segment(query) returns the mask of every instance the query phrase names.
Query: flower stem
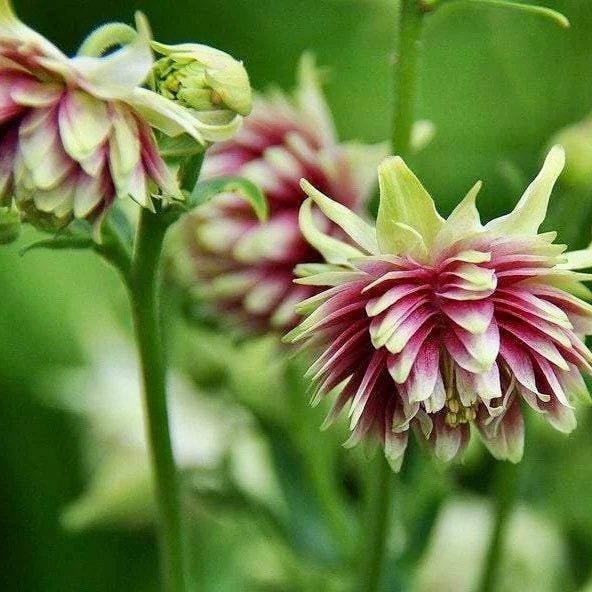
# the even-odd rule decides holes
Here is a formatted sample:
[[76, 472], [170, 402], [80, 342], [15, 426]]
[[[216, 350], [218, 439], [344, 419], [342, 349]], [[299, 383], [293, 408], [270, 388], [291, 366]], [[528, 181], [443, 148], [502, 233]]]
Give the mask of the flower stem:
[[392, 126], [392, 152], [405, 158], [409, 155], [411, 139], [411, 133], [415, 118], [414, 114], [421, 41], [424, 17], [428, 8], [419, 0], [398, 0], [398, 16], [396, 50], [393, 81], [394, 85], [394, 106]]
[[478, 592], [494, 592], [497, 588], [497, 580], [499, 573], [499, 566], [502, 555], [504, 542], [510, 517], [517, 497], [519, 486], [519, 465], [515, 465], [508, 462], [498, 462], [495, 478], [495, 498], [496, 496], [494, 523], [487, 553], [486, 560], [482, 573]]
[[386, 558], [386, 547], [394, 481], [394, 473], [383, 456], [379, 455], [371, 467], [371, 473], [367, 483], [366, 500], [366, 520], [365, 531], [367, 536], [363, 538], [364, 548], [360, 569], [358, 587], [359, 592], [375, 592], [381, 590], [383, 576], [385, 571], [384, 566]]
[[[429, 6], [423, 0], [398, 0], [398, 11], [396, 49], [394, 68], [394, 100], [392, 144], [392, 152], [405, 158], [409, 155], [414, 114], [422, 30], [424, 17]], [[392, 470], [382, 455], [373, 467], [366, 496], [365, 521], [365, 531], [367, 536], [363, 538], [362, 559], [358, 585], [360, 592], [378, 592], [381, 588], [381, 584], [386, 558], [386, 545], [394, 484]]]
[[166, 358], [163, 345], [159, 301], [159, 265], [163, 242], [167, 227], [159, 215], [143, 209], [141, 213], [137, 233], [130, 284], [130, 291], [135, 330], [141, 363], [144, 393], [145, 418], [157, 501], [162, 568], [167, 592], [186, 592], [185, 549], [178, 478], [173, 456], [170, 434], [166, 395]]

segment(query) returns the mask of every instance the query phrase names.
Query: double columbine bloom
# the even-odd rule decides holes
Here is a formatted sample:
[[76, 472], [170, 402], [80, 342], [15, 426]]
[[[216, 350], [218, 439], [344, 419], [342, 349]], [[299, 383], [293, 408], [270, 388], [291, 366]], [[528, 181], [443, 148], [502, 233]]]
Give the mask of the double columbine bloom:
[[[351, 446], [368, 435], [376, 434], [383, 440], [386, 457], [396, 470], [401, 466], [410, 427], [432, 444], [438, 457], [449, 461], [465, 449], [473, 423], [494, 456], [516, 462], [522, 457], [524, 428], [521, 407], [523, 402], [544, 415], [553, 426], [567, 433], [576, 426], [572, 402], [589, 398], [581, 373], [590, 373], [592, 358], [581, 337], [592, 332], [592, 307], [577, 297], [591, 295], [581, 282], [592, 277], [571, 270], [592, 263], [586, 253], [562, 255], [566, 247], [553, 244], [556, 233], [537, 233], [545, 215], [551, 190], [565, 163], [562, 148], [552, 148], [541, 171], [511, 213], [482, 225], [474, 202], [481, 184], [474, 187], [446, 220], [440, 217], [429, 194], [399, 157], [388, 158], [379, 168], [380, 204], [375, 228], [303, 180], [303, 188], [310, 198], [301, 206], [300, 223], [305, 238], [325, 256], [325, 265], [299, 265], [297, 285], [326, 287], [325, 291], [300, 304], [298, 310], [308, 317], [286, 337], [289, 342], [305, 341], [322, 352], [310, 369], [318, 399], [342, 386], [329, 421], [349, 402], [352, 434], [348, 442]], [[346, 242], [324, 233], [316, 224], [315, 205], [352, 240]]]
[[[189, 136], [197, 145], [230, 137], [237, 129], [242, 117], [230, 109], [239, 101], [242, 114], [248, 112], [250, 89], [242, 65], [215, 49], [215, 64], [206, 55], [199, 64], [206, 74], [193, 84], [206, 93], [214, 89], [223, 99], [222, 115], [214, 105], [204, 113], [142, 86], [150, 78], [154, 81], [152, 48], [147, 25], [142, 17], [138, 17], [138, 31], [120, 24], [100, 28], [87, 39], [76, 56], [70, 59], [50, 42], [20, 22], [14, 14], [7, 0], [0, 0], [0, 203], [14, 201], [30, 222], [50, 230], [64, 227], [74, 218], [86, 218], [93, 222], [99, 221], [116, 197], [129, 196], [144, 207], [152, 207], [152, 198], [181, 199], [182, 195], [175, 177], [160, 155], [154, 131], [168, 137]], [[210, 67], [217, 73], [229, 64], [234, 71], [222, 81], [206, 77]], [[155, 45], [155, 51], [175, 56], [175, 47]], [[122, 44], [118, 51], [105, 55], [103, 51]], [[187, 61], [187, 49], [190, 45], [180, 46]], [[113, 31], [112, 39], [107, 38], [109, 29]]]
[[[230, 141], [216, 145], [208, 152], [203, 171], [205, 179], [238, 174], [259, 185], [265, 193], [269, 206], [269, 220], [262, 225], [247, 203], [232, 193], [222, 194], [188, 218], [184, 227], [186, 246], [192, 260], [197, 288], [218, 310], [253, 329], [264, 331], [290, 328], [298, 321], [293, 305], [316, 292], [312, 286], [293, 286], [293, 267], [300, 262], [322, 262], [322, 255], [304, 239], [298, 226], [298, 211], [304, 197], [298, 182], [304, 175], [341, 203], [360, 213], [364, 210], [374, 179], [376, 166], [385, 154], [384, 147], [338, 143], [331, 116], [319, 86], [318, 76], [310, 56], [304, 56], [300, 64], [299, 84], [292, 98], [278, 92], [256, 98], [252, 114], [246, 119], [240, 132]], [[336, 231], [336, 226], [325, 219], [319, 221], [326, 232]]]

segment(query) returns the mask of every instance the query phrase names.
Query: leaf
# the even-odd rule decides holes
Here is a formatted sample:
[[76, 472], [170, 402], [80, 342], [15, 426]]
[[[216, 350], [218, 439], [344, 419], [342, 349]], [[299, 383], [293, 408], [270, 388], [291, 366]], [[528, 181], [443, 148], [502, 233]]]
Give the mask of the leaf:
[[198, 183], [185, 204], [187, 209], [191, 210], [202, 205], [218, 194], [223, 193], [235, 193], [249, 202], [260, 221], [265, 221], [268, 217], [268, 204], [266, 198], [259, 187], [252, 182], [244, 178], [235, 176], [229, 176]]
[[23, 256], [27, 253], [33, 250], [43, 249], [58, 250], [80, 250], [94, 247], [94, 242], [90, 236], [78, 235], [57, 235], [54, 237], [37, 241], [27, 246], [20, 250], [20, 255]]

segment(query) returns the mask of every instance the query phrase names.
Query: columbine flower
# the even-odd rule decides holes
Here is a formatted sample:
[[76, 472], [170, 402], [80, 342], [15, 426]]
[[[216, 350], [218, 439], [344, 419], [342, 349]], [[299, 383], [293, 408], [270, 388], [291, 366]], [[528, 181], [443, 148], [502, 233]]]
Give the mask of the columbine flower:
[[[440, 217], [429, 194], [399, 157], [388, 158], [379, 168], [380, 205], [375, 229], [304, 181], [302, 186], [310, 197], [301, 207], [300, 222], [305, 237], [326, 257], [326, 265], [300, 266], [298, 285], [323, 285], [329, 288], [298, 306], [308, 316], [286, 339], [322, 345], [322, 354], [310, 369], [319, 399], [345, 382], [329, 420], [350, 401], [351, 445], [373, 431], [384, 440], [385, 454], [396, 470], [402, 461], [410, 426], [431, 442], [438, 457], [450, 461], [467, 444], [470, 423], [475, 424], [494, 457], [519, 461], [523, 448], [522, 401], [543, 414], [555, 428], [569, 433], [576, 425], [571, 402], [589, 397], [580, 372], [590, 373], [592, 357], [580, 337], [592, 333], [592, 307], [575, 296], [591, 294], [580, 282], [591, 277], [570, 270], [592, 264], [587, 251], [562, 257], [564, 246], [552, 244], [557, 233], [537, 233], [545, 216], [550, 192], [565, 163], [562, 148], [553, 148], [540, 172], [511, 213], [482, 226], [474, 203], [480, 184], [474, 187], [446, 221]], [[326, 235], [317, 228], [313, 215], [313, 204], [345, 231], [356, 247]]]
[[[29, 221], [48, 229], [56, 229], [69, 223], [73, 217], [98, 221], [117, 196], [130, 196], [142, 206], [151, 207], [151, 198], [158, 193], [165, 198], [182, 198], [177, 182], [159, 154], [152, 127], [169, 136], [188, 134], [197, 142], [206, 143], [200, 129], [202, 124], [184, 107], [140, 86], [149, 75], [153, 63], [148, 28], [142, 17], [138, 16], [138, 34], [132, 31], [131, 42], [115, 52], [105, 56], [88, 54], [95, 44], [86, 40], [77, 56], [69, 58], [50, 42], [20, 22], [14, 14], [7, 0], [0, 1], [0, 201], [14, 197], [19, 208], [25, 212]], [[102, 43], [97, 53], [101, 53], [109, 44]]]
[[[322, 255], [304, 240], [298, 227], [298, 210], [304, 197], [298, 181], [304, 175], [352, 209], [362, 213], [372, 185], [375, 167], [384, 154], [383, 147], [338, 144], [331, 117], [319, 87], [317, 74], [310, 58], [304, 58], [301, 64], [299, 85], [292, 100], [281, 93], [256, 97], [253, 112], [233, 141], [214, 146], [208, 153], [202, 175], [207, 178], [229, 175], [240, 175], [260, 185], [268, 198], [270, 213], [268, 222], [261, 225], [247, 203], [231, 193], [222, 194], [187, 218], [184, 231], [200, 288], [219, 309], [261, 330], [290, 327], [298, 320], [293, 311], [294, 304], [314, 293], [310, 286], [292, 286], [293, 266], [301, 261], [322, 262]], [[324, 229], [329, 231], [331, 227], [326, 219]]]
[[242, 122], [242, 117], [250, 113], [252, 105], [252, 94], [247, 72], [241, 63], [220, 50], [203, 45], [189, 43], [171, 46], [153, 42], [152, 47], [164, 57], [157, 61], [153, 69], [154, 83], [159, 93], [191, 110], [192, 114], [201, 121], [201, 132], [205, 140], [213, 142], [227, 139], [236, 133]]

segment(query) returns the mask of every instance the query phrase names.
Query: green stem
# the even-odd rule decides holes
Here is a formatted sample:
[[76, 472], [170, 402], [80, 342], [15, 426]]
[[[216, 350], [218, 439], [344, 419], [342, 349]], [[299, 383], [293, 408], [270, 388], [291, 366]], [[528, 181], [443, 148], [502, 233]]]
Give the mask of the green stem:
[[408, 157], [410, 150], [411, 134], [415, 118], [414, 114], [422, 34], [424, 18], [427, 10], [426, 6], [418, 0], [399, 0], [399, 6], [396, 54], [394, 68], [394, 93], [394, 106], [392, 126], [392, 151], [404, 158]]
[[497, 584], [500, 562], [503, 552], [503, 545], [509, 522], [519, 489], [519, 465], [514, 465], [508, 462], [498, 463], [495, 478], [495, 494], [496, 498], [494, 523], [485, 563], [482, 573], [478, 592], [493, 592], [498, 589]]
[[394, 475], [384, 456], [380, 455], [371, 466], [371, 473], [367, 487], [365, 512], [366, 516], [365, 537], [363, 537], [364, 550], [360, 567], [358, 587], [359, 592], [374, 592], [382, 589], [382, 583], [385, 570], [386, 548], [394, 482]]
[[[424, 17], [430, 6], [425, 0], [398, 0], [398, 13], [395, 63], [394, 68], [394, 108], [393, 115], [392, 152], [405, 158], [409, 156], [410, 150], [412, 129], [415, 118], [414, 114], [421, 41]], [[394, 485], [392, 470], [382, 455], [373, 468], [368, 487], [365, 514], [365, 536], [362, 541], [363, 546], [361, 550], [362, 558], [358, 584], [360, 592], [375, 592], [380, 591], [386, 558], [386, 545]]]
[[166, 395], [166, 358], [163, 344], [159, 302], [159, 265], [163, 242], [167, 227], [159, 215], [143, 209], [141, 213], [137, 233], [130, 285], [131, 300], [135, 329], [142, 369], [147, 437], [150, 447], [151, 460], [157, 500], [162, 569], [167, 592], [186, 592], [185, 550], [178, 477], [173, 456], [170, 434]]

